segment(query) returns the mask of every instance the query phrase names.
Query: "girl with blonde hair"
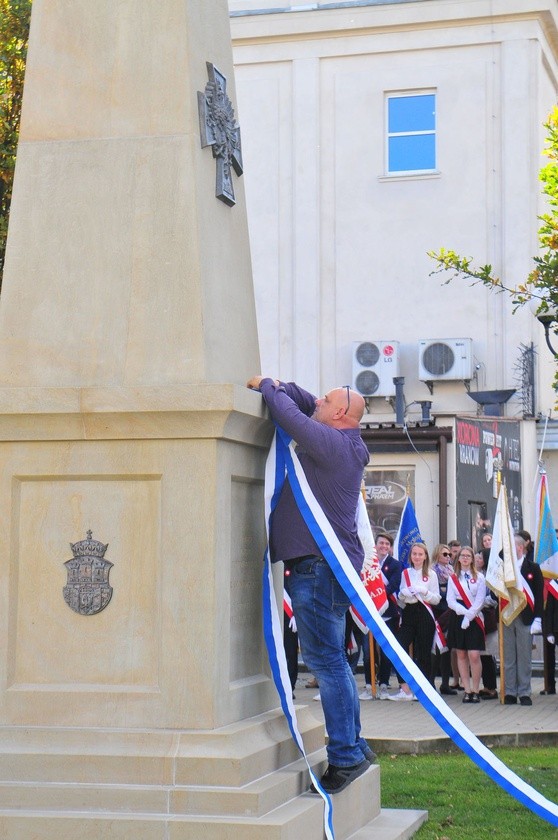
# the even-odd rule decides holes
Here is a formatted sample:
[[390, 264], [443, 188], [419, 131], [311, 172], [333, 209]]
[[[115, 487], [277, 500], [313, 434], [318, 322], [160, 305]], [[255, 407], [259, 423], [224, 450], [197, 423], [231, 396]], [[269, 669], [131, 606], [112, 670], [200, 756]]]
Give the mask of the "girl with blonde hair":
[[479, 690], [482, 671], [481, 653], [485, 648], [485, 635], [482, 611], [486, 595], [486, 587], [484, 575], [475, 569], [473, 548], [469, 546], [462, 547], [454, 564], [454, 572], [449, 579], [447, 593], [447, 603], [451, 611], [448, 632], [448, 645], [456, 650], [460, 677], [465, 690], [463, 703], [480, 703]]
[[[408, 652], [412, 644], [416, 663], [424, 675], [430, 680], [431, 664], [431, 655], [436, 627], [435, 619], [432, 607], [438, 604], [440, 600], [438, 577], [430, 567], [428, 549], [423, 542], [415, 542], [410, 549], [410, 567], [403, 570], [400, 590], [398, 596], [398, 602], [402, 609], [401, 625], [396, 635], [401, 646]], [[415, 699], [408, 684], [397, 674], [400, 687], [398, 694], [390, 695], [389, 699], [398, 701]]]

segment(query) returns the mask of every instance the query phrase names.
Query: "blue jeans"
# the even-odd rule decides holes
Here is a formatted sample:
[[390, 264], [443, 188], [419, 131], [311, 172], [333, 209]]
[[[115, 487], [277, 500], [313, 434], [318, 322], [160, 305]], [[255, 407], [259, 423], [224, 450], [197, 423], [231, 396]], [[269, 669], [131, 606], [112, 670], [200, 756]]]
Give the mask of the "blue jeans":
[[368, 746], [360, 736], [360, 708], [357, 686], [345, 653], [345, 614], [351, 602], [337, 581], [327, 562], [320, 556], [303, 559], [293, 566], [290, 576], [290, 593], [297, 626], [302, 657], [306, 665], [318, 680], [328, 739], [327, 751], [329, 764], [345, 768], [363, 761], [363, 747]]

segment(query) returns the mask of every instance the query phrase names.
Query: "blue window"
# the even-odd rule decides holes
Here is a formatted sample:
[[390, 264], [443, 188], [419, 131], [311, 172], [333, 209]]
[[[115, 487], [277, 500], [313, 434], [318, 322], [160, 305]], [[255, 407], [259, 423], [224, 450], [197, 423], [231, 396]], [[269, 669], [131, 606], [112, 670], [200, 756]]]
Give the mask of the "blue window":
[[387, 100], [387, 173], [412, 173], [436, 170], [436, 93], [429, 92], [418, 94], [406, 94], [388, 95]]

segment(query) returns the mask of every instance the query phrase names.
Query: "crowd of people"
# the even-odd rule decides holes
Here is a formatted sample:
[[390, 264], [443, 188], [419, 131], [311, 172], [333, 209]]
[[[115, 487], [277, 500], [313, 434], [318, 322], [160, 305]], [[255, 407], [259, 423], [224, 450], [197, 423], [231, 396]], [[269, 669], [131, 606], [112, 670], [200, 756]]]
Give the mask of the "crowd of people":
[[[390, 605], [384, 616], [397, 640], [433, 686], [440, 677], [439, 692], [443, 695], [456, 695], [462, 692], [462, 703], [479, 703], [483, 700], [497, 699], [497, 662], [499, 655], [498, 599], [487, 586], [485, 581], [492, 538], [490, 533], [484, 534], [482, 551], [475, 553], [470, 546], [463, 546], [456, 540], [435, 547], [430, 558], [426, 544], [417, 542], [411, 546], [409, 568], [405, 569], [391, 553], [394, 541], [390, 534], [380, 533], [376, 539], [377, 553]], [[532, 706], [531, 687], [533, 636], [543, 634], [545, 650], [545, 688], [541, 694], [555, 694], [555, 648], [558, 635], [558, 598], [544, 596], [544, 581], [539, 567], [533, 560], [533, 546], [529, 532], [521, 531], [515, 535], [516, 551], [522, 575], [530, 590], [530, 595], [524, 608], [509, 625], [502, 625], [504, 650], [503, 671], [505, 705]], [[411, 689], [377, 645], [371, 668], [369, 636], [361, 633], [358, 647], [362, 647], [365, 686], [358, 698], [362, 701], [372, 700], [411, 701], [415, 699]], [[352, 650], [349, 657], [355, 674], [359, 655]], [[394, 674], [398, 690], [390, 692], [390, 679]], [[318, 687], [317, 681], [313, 679], [306, 685]], [[376, 691], [372, 690], [372, 679], [376, 682]], [[351, 627], [349, 614], [346, 627]], [[352, 642], [357, 633], [352, 629]]]

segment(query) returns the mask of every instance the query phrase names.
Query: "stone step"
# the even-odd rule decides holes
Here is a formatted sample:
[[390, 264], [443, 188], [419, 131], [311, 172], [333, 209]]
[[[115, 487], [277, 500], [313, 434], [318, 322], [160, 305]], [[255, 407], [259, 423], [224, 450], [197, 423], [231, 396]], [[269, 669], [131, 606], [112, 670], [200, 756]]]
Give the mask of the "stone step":
[[[308, 790], [310, 783], [308, 767], [303, 758], [289, 765], [241, 787], [206, 785], [153, 785], [131, 784], [40, 782], [35, 781], [17, 782], [0, 782], [0, 810], [27, 810], [79, 812], [103, 811], [117, 813], [167, 814], [178, 815], [210, 815], [214, 816], [237, 815], [260, 817]], [[308, 757], [318, 777], [327, 764], [324, 749]], [[373, 772], [379, 776], [379, 768], [375, 767]]]
[[[64, 808], [57, 810], [20, 808], [11, 810], [4, 807], [0, 808], [0, 836], [5, 840], [28, 840], [33, 837], [42, 840], [130, 840], [191, 840], [281, 840], [323, 840], [323, 804], [321, 798], [305, 792], [261, 816], [224, 814], [220, 816], [201, 814], [183, 814], [110, 811], [96, 812], [87, 809], [71, 812]], [[336, 840], [408, 840], [426, 818], [426, 812], [379, 810], [379, 768], [370, 769], [343, 792], [333, 797], [333, 818]]]
[[379, 815], [373, 820], [348, 838], [348, 840], [409, 840], [418, 830], [428, 817], [428, 812], [419, 810], [406, 810], [382, 809]]
[[[300, 754], [293, 740], [283, 713], [278, 709], [242, 723], [235, 724], [209, 732], [162, 730], [112, 730], [77, 728], [0, 727], [0, 783], [16, 781], [93, 784], [102, 778], [104, 784], [124, 784], [169, 786], [180, 785], [218, 785], [240, 787], [299, 760]], [[305, 709], [299, 709], [298, 722], [307, 752], [311, 755], [324, 747], [324, 726]]]
[[[274, 711], [251, 721], [209, 732], [162, 730], [143, 731], [28, 727], [0, 727], [0, 837], [5, 840], [130, 840], [263, 840], [323, 840], [323, 803], [320, 797], [308, 793], [309, 769], [294, 747], [284, 717]], [[382, 812], [380, 800], [380, 768], [376, 764], [332, 800], [336, 840], [406, 840], [424, 817], [413, 812]], [[308, 760], [319, 777], [326, 765], [323, 726], [303, 709], [298, 723], [309, 751]]]
[[[271, 821], [262, 819], [257, 823], [239, 819], [217, 822], [201, 817], [170, 818], [163, 822], [153, 817], [131, 816], [118, 814], [90, 815], [86, 813], [73, 816], [39, 812], [10, 815], [0, 810], [0, 836], [5, 840], [56, 840], [131, 840], [187, 840], [277, 840], [323, 840], [323, 818], [321, 806], [317, 802], [301, 805], [297, 799], [284, 807], [281, 817]], [[350, 835], [336, 831], [336, 840], [407, 840], [413, 836], [427, 818], [426, 812], [407, 810], [395, 811], [383, 811], [367, 825]]]

